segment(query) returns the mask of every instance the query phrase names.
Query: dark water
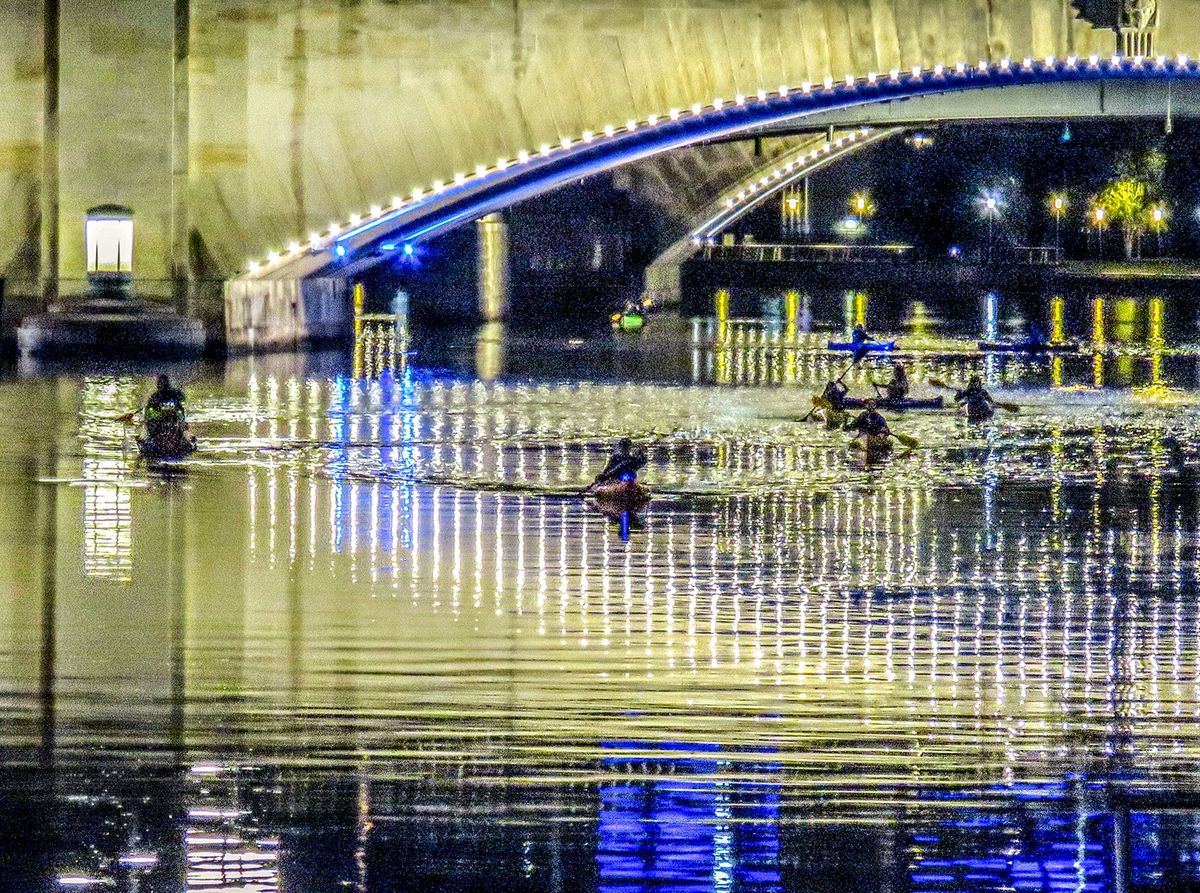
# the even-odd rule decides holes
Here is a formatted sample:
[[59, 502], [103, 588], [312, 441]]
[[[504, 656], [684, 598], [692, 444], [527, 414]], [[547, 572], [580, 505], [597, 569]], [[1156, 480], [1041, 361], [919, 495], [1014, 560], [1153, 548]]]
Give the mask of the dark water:
[[[114, 416], [137, 404], [147, 385], [133, 374], [14, 370], [0, 388], [0, 889], [235, 890], [1056, 890], [1193, 889], [1200, 881], [1200, 608], [1197, 604], [1200, 337], [1186, 299], [1008, 302], [877, 306], [853, 296], [811, 303], [821, 332], [792, 331], [786, 306], [726, 326], [657, 317], [643, 334], [501, 331], [415, 335], [407, 356], [375, 337], [359, 355], [277, 356], [184, 368], [202, 450], [181, 470], [150, 469], [138, 462]], [[813, 389], [847, 362], [820, 349], [845, 312], [900, 338], [920, 393], [982, 370], [995, 394], [1021, 408], [974, 429], [952, 414], [911, 414], [892, 423], [922, 445], [871, 468], [848, 453], [845, 436], [797, 422]], [[651, 507], [628, 525], [575, 495], [602, 463], [605, 444], [624, 433], [651, 440]], [[979, 356], [973, 340], [1019, 329], [1032, 318], [1086, 343], [1081, 354], [1041, 361]], [[886, 363], [871, 359], [848, 378], [861, 393]]]

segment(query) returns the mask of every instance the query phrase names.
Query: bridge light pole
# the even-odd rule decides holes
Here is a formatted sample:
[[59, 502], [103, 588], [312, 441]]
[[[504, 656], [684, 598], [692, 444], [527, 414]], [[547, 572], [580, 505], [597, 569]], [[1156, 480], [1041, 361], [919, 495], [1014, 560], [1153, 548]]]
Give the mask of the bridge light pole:
[[1061, 256], [1061, 237], [1060, 233], [1061, 219], [1067, 208], [1067, 201], [1065, 195], [1061, 193], [1056, 193], [1051, 195], [1050, 204], [1050, 209], [1055, 221], [1055, 240], [1056, 252]]

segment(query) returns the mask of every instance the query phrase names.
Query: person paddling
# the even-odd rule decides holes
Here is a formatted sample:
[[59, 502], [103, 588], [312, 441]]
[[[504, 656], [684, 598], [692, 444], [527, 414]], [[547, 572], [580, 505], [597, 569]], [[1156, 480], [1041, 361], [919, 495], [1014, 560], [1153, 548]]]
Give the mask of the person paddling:
[[860, 323], [855, 325], [851, 337], [851, 343], [855, 345], [860, 345], [872, 341], [872, 337], [863, 324]]
[[973, 374], [970, 379], [966, 388], [955, 393], [955, 402], [961, 406], [965, 406], [968, 420], [972, 422], [979, 422], [989, 420], [995, 413], [995, 402], [989, 393], [984, 389], [982, 379], [979, 374]]
[[884, 392], [886, 400], [895, 402], [905, 400], [908, 396], [910, 389], [910, 385], [906, 370], [902, 362], [896, 360], [893, 364], [891, 381], [885, 385], [875, 384], [876, 389]]
[[628, 481], [636, 481], [637, 473], [646, 465], [648, 460], [645, 448], [641, 446], [635, 447], [630, 438], [622, 438], [617, 442], [605, 468], [595, 479], [593, 486], [617, 480]]
[[185, 430], [185, 397], [183, 391], [173, 386], [166, 374], [159, 374], [156, 389], [147, 402], [144, 411], [145, 424], [148, 435], [153, 438], [169, 433], [181, 432]]
[[1026, 346], [1031, 349], [1038, 350], [1046, 347], [1049, 343], [1044, 332], [1037, 323], [1032, 323], [1029, 328], [1026, 340]]
[[840, 412], [845, 409], [845, 402], [849, 388], [841, 379], [828, 381], [821, 396], [826, 400], [834, 411]]
[[891, 444], [890, 440], [892, 433], [885, 418], [879, 413], [877, 401], [873, 399], [867, 399], [864, 410], [851, 424], [849, 428], [857, 432], [856, 437], [865, 438], [865, 447], [868, 454], [883, 454], [891, 451]]

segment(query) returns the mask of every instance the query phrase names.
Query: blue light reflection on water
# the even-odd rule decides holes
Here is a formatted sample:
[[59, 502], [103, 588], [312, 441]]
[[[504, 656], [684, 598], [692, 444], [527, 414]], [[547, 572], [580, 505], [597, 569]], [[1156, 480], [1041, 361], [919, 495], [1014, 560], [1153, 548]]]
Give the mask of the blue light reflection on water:
[[[597, 839], [598, 889], [604, 893], [644, 889], [739, 891], [774, 893], [781, 890], [779, 825], [780, 804], [778, 776], [782, 767], [777, 763], [737, 762], [738, 781], [723, 778], [735, 767], [717, 745], [671, 742], [604, 742], [604, 748], [651, 751], [653, 755], [636, 757], [648, 774], [667, 774], [674, 777], [601, 783]], [[620, 756], [601, 759], [602, 766], [620, 771], [629, 761]], [[693, 755], [669, 756], [673, 750]]]

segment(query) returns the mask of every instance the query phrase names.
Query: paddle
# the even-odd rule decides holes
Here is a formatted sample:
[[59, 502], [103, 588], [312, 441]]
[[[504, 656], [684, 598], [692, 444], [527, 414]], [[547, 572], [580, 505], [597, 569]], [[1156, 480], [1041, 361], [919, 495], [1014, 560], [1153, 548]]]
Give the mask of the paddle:
[[[993, 399], [992, 403], [996, 406], [1010, 413], [1015, 414], [1020, 413], [1021, 409], [1019, 405], [1011, 402], [998, 401]], [[935, 387], [947, 390], [958, 391], [959, 389], [935, 378], [929, 378], [929, 384]]]

